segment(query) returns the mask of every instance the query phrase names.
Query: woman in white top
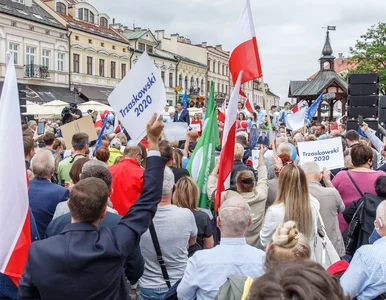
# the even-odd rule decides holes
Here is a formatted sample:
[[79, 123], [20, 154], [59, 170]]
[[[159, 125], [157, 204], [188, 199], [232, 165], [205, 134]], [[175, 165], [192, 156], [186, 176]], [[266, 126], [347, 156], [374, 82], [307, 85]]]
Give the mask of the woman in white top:
[[277, 227], [284, 222], [291, 220], [295, 221], [298, 225], [299, 232], [302, 232], [309, 241], [310, 245], [313, 245], [315, 234], [315, 227], [317, 223], [318, 210], [320, 206], [318, 201], [309, 194], [307, 181], [304, 171], [300, 168], [292, 164], [282, 167], [279, 177], [277, 198], [273, 205], [268, 208], [264, 220], [263, 226], [260, 232], [261, 243], [264, 248], [269, 244]]

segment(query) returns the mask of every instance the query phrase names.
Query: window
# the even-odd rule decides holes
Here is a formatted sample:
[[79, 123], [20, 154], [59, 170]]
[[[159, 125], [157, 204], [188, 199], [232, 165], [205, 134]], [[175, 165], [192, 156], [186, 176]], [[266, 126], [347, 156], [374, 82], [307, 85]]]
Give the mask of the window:
[[213, 68], [212, 72], [215, 72], [215, 67], [216, 65], [214, 61], [213, 64]]
[[225, 75], [225, 65], [222, 65], [222, 75]]
[[61, 2], [57, 2], [56, 5], [56, 11], [62, 14], [66, 14], [66, 6], [65, 4]]
[[15, 2], [19, 3], [24, 4], [24, 0], [12, 0]]
[[224, 93], [224, 84], [222, 84], [222, 93]]
[[194, 79], [192, 75], [190, 82], [190, 87], [192, 88], [194, 85]]
[[138, 43], [138, 50], [144, 52], [145, 50], [145, 44], [141, 43]]
[[188, 78], [189, 77], [185, 76], [185, 90], [189, 89], [188, 88]]
[[126, 75], [126, 64], [122, 64], [121, 67], [121, 78], [123, 79]]
[[49, 63], [50, 51], [45, 49], [43, 49], [42, 52], [42, 65], [45, 67], [49, 68]]
[[116, 62], [113, 62], [112, 60], [111, 65], [111, 78], [114, 78], [115, 80], [116, 76]]
[[114, 50], [117, 48], [113, 45], [112, 48]]
[[228, 94], [228, 86], [226, 84], [225, 89], [225, 94]]
[[199, 80], [200, 79], [196, 78], [196, 82], [195, 87], [198, 88], [199, 88]]
[[15, 65], [18, 64], [18, 45], [13, 43], [10, 43], [9, 46], [9, 50], [11, 54], [11, 56]]
[[93, 57], [89, 57], [88, 55], [87, 60], [87, 75], [93, 75]]
[[36, 48], [32, 47], [26, 47], [26, 65], [30, 65], [35, 63], [35, 52]]
[[88, 39], [88, 43], [91, 44], [92, 44], [92, 39]]
[[58, 71], [63, 72], [64, 70], [64, 54], [62, 53], [58, 53]]
[[201, 79], [201, 83], [200, 90], [202, 94], [204, 91], [204, 81], [205, 80]]
[[79, 63], [80, 59], [79, 54], [73, 54], [73, 72], [75, 73], [79, 73], [80, 69], [79, 71]]
[[228, 70], [228, 66], [226, 66], [226, 74], [224, 75], [228, 76], [229, 75]]
[[179, 87], [182, 88], [182, 76], [180, 73], [179, 78]]
[[94, 23], [94, 18], [95, 20], [94, 16], [94, 13], [90, 11], [90, 23]]
[[153, 53], [153, 47], [149, 45], [146, 45], [146, 51], [149, 53]]
[[169, 87], [172, 88], [173, 88], [173, 73], [169, 73]]
[[83, 20], [83, 8], [79, 8], [78, 11], [78, 18], [79, 20]]
[[101, 47], [104, 47], [104, 43], [102, 41], [101, 43]]
[[75, 40], [78, 41], [79, 41], [79, 36], [75, 36]]
[[164, 83], [165, 83], [165, 71], [161, 71], [161, 77]]
[[100, 26], [107, 27], [108, 27], [108, 22], [106, 18], [105, 17], [101, 17], [100, 20]]
[[105, 71], [105, 60], [103, 59], [99, 59], [99, 76], [104, 77]]
[[220, 70], [221, 66], [220, 62], [218, 62], [218, 74], [220, 74]]
[[11, 25], [12, 27], [16, 27], [17, 25], [17, 23], [13, 21], [12, 20]]
[[84, 9], [84, 19], [83, 20], [87, 22], [89, 21], [89, 10], [88, 9]]
[[219, 94], [220, 90], [220, 83], [217, 83], [217, 91]]

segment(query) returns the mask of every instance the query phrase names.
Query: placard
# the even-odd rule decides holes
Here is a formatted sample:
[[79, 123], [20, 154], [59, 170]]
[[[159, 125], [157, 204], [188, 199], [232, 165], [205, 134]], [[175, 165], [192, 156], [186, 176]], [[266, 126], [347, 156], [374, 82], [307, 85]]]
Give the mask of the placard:
[[146, 126], [154, 113], [159, 114], [163, 109], [166, 102], [166, 93], [164, 83], [158, 70], [151, 59], [145, 51], [138, 61], [120, 83], [113, 91], [107, 99], [114, 110], [135, 144], [138, 144], [146, 134]]
[[184, 122], [172, 122], [170, 123], [165, 123], [164, 130], [165, 139], [168, 141], [181, 141], [186, 140], [186, 135], [188, 128], [188, 124]]
[[298, 148], [300, 161], [300, 165], [301, 165], [307, 162], [314, 162], [318, 164], [321, 169], [325, 168], [329, 170], [344, 167], [344, 157], [343, 150], [342, 141], [340, 137], [336, 138], [322, 140], [307, 142], [303, 142], [298, 144]]
[[62, 135], [65, 141], [66, 146], [67, 150], [72, 148], [72, 138], [75, 133], [80, 133], [80, 132], [88, 134], [89, 138], [89, 142], [97, 139], [98, 138], [94, 124], [90, 115], [88, 115], [72, 122], [66, 124], [60, 127]]

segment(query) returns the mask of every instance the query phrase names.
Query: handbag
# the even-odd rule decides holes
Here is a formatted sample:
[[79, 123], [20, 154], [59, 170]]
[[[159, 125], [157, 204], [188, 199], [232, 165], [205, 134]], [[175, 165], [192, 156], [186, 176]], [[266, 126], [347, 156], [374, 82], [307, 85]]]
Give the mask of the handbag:
[[318, 209], [317, 208], [318, 217], [315, 226], [315, 236], [313, 248], [314, 250], [314, 260], [327, 269], [333, 264], [340, 260], [340, 258], [331, 241], [327, 235], [325, 228], [325, 226]]
[[360, 216], [362, 213], [364, 205], [365, 200], [363, 200], [359, 205], [354, 214], [352, 219], [349, 224], [346, 230], [344, 231], [343, 236], [345, 248], [345, 251], [346, 255], [353, 256], [355, 252], [358, 247], [358, 243], [359, 233], [361, 223], [360, 220]]
[[169, 290], [165, 295], [163, 299], [166, 300], [178, 300], [177, 293], [177, 289], [179, 282], [180, 284], [181, 279], [179, 280], [172, 286], [170, 280], [165, 263], [163, 259], [161, 250], [160, 246], [153, 222], [151, 222], [149, 229], [153, 244], [156, 252], [157, 258], [157, 260], [161, 268], [162, 274], [166, 284], [169, 289]]

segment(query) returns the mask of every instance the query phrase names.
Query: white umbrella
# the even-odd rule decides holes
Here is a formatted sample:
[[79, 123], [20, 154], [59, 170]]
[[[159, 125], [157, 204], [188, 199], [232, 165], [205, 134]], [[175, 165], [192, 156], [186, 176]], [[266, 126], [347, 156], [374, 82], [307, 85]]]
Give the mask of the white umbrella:
[[57, 116], [60, 115], [64, 107], [68, 106], [69, 104], [63, 101], [57, 100], [56, 100], [43, 104], [43, 107], [45, 107], [45, 112], [41, 114], [53, 115]]
[[49, 113], [49, 109], [48, 111], [47, 108], [42, 105], [39, 105], [29, 101], [26, 101], [26, 106], [25, 104], [26, 110], [26, 112], [22, 114], [25, 115], [32, 115], [47, 114]]
[[88, 110], [92, 110], [100, 112], [104, 112], [105, 110], [112, 111], [114, 110], [109, 106], [95, 101], [87, 101], [89, 102], [85, 102], [79, 105], [78, 108], [79, 109], [83, 112], [87, 112]]

